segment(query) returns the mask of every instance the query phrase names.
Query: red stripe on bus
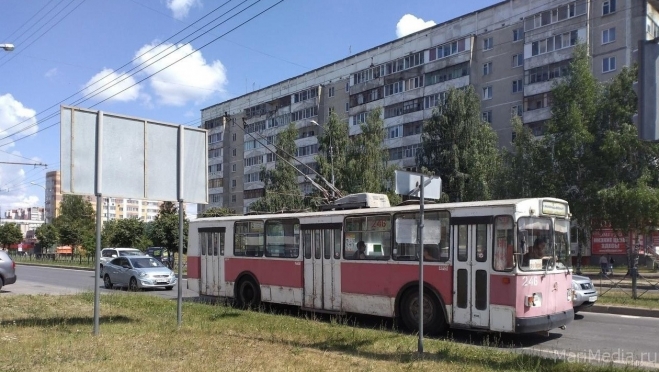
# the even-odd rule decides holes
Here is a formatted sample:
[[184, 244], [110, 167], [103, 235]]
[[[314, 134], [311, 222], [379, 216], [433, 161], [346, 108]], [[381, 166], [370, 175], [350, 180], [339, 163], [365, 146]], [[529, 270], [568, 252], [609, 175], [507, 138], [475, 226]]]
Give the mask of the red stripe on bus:
[[187, 277], [193, 279], [199, 279], [200, 277], [200, 269], [201, 263], [200, 258], [202, 257], [196, 256], [188, 256], [187, 259]]
[[[345, 293], [385, 296], [395, 298], [402, 287], [409, 282], [418, 282], [419, 274], [419, 265], [393, 264], [387, 264], [343, 261], [341, 265], [341, 290]], [[436, 289], [441, 295], [446, 305], [452, 303], [452, 276], [447, 265], [424, 265], [424, 281]]]
[[256, 259], [238, 258], [235, 257], [231, 258], [225, 258], [225, 280], [231, 282], [235, 282], [239, 274], [248, 271], [254, 274], [260, 285], [271, 285], [298, 288], [302, 288], [303, 284], [303, 266], [301, 261], [264, 259]]

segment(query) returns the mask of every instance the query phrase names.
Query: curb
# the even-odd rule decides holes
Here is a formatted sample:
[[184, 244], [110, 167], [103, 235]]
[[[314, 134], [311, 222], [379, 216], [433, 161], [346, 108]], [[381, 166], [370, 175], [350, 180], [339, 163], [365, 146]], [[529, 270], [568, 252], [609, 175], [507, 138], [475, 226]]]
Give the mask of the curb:
[[[56, 265], [36, 264], [28, 263], [16, 262], [16, 265], [19, 266], [21, 265], [33, 267], [42, 267], [53, 268], [66, 269], [82, 271], [87, 271], [92, 272], [96, 270], [94, 269], [79, 267], [72, 266]], [[183, 279], [187, 279], [187, 274], [183, 274]]]
[[659, 318], [659, 309], [649, 309], [630, 307], [617, 306], [601, 305], [594, 305], [590, 307], [582, 310], [580, 312], [602, 313], [609, 314], [624, 315], [646, 317]]

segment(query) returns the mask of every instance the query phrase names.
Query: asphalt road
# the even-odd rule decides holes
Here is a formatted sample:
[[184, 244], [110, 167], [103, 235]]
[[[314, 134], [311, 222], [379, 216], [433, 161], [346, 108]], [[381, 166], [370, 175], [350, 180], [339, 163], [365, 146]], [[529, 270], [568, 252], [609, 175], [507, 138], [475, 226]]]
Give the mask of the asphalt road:
[[[94, 272], [91, 271], [20, 265], [19, 263], [16, 268], [18, 278], [15, 284], [5, 286], [0, 291], [2, 295], [21, 294], [73, 294], [83, 292], [94, 292]], [[170, 299], [176, 299], [178, 294], [176, 285], [173, 290], [155, 289], [149, 289], [142, 292], [144, 293]], [[196, 297], [194, 292], [187, 290], [187, 282], [185, 278], [183, 281], [183, 298]], [[112, 291], [120, 291], [121, 289], [106, 290], [103, 286], [103, 281], [99, 278], [99, 288], [102, 293], [109, 293]]]
[[[505, 335], [498, 339], [491, 335], [459, 330], [451, 331], [448, 337], [453, 341], [479, 345], [488, 345], [495, 348], [539, 355], [569, 362], [585, 362], [607, 364], [627, 364], [659, 370], [659, 318], [649, 318], [619, 315], [588, 313], [579, 313], [565, 330], [556, 330], [547, 335]], [[72, 294], [85, 291], [93, 291], [94, 279], [93, 272], [88, 271], [17, 265], [18, 282], [14, 284], [6, 286], [1, 290], [0, 296], [16, 294]], [[177, 298], [177, 287], [172, 290], [148, 290], [141, 293], [172, 299]], [[194, 298], [197, 294], [186, 289], [186, 284], [184, 279], [183, 298]], [[101, 293], [111, 292], [102, 287], [102, 281], [99, 282]]]

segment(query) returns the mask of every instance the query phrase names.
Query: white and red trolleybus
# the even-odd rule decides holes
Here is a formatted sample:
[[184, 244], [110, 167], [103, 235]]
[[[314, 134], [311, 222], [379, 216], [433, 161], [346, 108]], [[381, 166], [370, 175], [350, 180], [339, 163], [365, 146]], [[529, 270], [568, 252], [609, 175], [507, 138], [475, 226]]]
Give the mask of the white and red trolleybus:
[[[296, 305], [317, 312], [355, 313], [400, 318], [407, 327], [418, 330], [418, 287], [419, 269], [417, 224], [420, 214], [419, 205], [389, 207], [385, 196], [374, 194], [355, 194], [368, 200], [384, 198], [384, 206], [302, 213], [252, 215], [197, 219], [190, 223], [187, 264], [188, 288], [204, 296], [230, 297], [243, 305], [257, 305], [261, 302]], [[567, 201], [551, 198], [529, 198], [523, 199], [425, 205], [423, 238], [424, 260], [424, 330], [435, 333], [454, 327], [513, 333], [544, 332], [567, 325], [573, 318], [569, 243], [570, 215]], [[366, 246], [362, 256], [357, 246]]]

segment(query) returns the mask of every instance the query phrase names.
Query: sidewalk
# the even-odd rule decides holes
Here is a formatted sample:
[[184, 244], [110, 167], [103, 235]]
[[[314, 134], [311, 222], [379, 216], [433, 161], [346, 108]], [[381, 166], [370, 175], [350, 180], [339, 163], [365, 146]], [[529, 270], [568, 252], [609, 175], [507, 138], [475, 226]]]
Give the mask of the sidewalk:
[[587, 308], [580, 311], [581, 314], [583, 312], [600, 313], [633, 316], [659, 318], [659, 309], [650, 309], [634, 307], [630, 307], [609, 305], [594, 305], [591, 307]]

